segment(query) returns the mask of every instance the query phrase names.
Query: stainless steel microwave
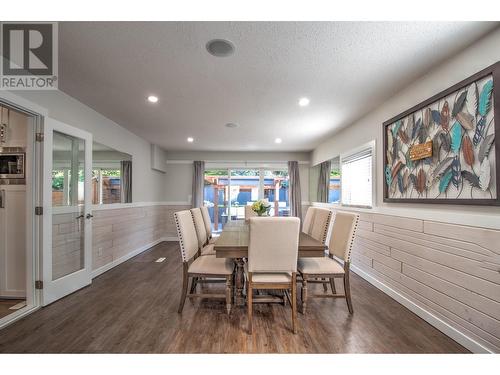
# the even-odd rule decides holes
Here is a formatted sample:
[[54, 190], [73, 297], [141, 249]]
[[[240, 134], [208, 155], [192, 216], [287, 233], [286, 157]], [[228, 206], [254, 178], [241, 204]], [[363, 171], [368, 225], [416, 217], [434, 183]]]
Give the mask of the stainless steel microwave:
[[21, 152], [10, 152], [2, 151], [0, 154], [0, 179], [25, 179], [25, 153]]

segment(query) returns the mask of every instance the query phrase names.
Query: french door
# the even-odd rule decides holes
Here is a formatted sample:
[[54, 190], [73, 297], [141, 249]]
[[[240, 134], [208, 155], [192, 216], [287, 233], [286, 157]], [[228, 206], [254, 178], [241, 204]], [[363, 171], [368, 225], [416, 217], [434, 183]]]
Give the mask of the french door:
[[260, 169], [228, 169], [229, 179], [229, 199], [230, 211], [229, 220], [245, 220], [245, 206], [250, 205], [257, 200], [262, 198], [262, 193], [260, 177]]
[[47, 305], [91, 283], [91, 260], [92, 232], [91, 193], [92, 163], [92, 134], [46, 117], [44, 128], [43, 229], [44, 227], [42, 270], [43, 278], [42, 305]]
[[250, 205], [257, 200], [264, 198], [268, 199], [271, 206], [270, 216], [289, 216], [288, 172], [287, 168], [265, 168], [261, 167], [249, 168], [225, 168], [206, 169], [205, 174], [204, 201], [208, 208], [213, 226], [213, 231], [217, 232], [221, 231], [226, 223], [233, 220], [242, 220], [245, 216], [245, 206]]

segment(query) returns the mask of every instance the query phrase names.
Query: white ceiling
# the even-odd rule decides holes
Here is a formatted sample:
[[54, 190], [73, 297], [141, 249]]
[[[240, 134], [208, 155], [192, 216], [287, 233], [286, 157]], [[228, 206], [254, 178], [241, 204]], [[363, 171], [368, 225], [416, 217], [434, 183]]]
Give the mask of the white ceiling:
[[[60, 88], [114, 121], [144, 138], [169, 150], [242, 150], [309, 151], [329, 136], [373, 109], [436, 64], [451, 56], [495, 27], [498, 23], [444, 22], [400, 22], [142, 22], [60, 23]], [[236, 53], [229, 57], [219, 58], [209, 55], [204, 47], [208, 40], [216, 38], [229, 39], [236, 45]], [[298, 99], [305, 95], [312, 101], [308, 107], [302, 108], [297, 105]], [[160, 101], [155, 105], [145, 102], [149, 94], [159, 95]], [[240, 128], [228, 129], [223, 125], [229, 122], [239, 123]], [[193, 145], [186, 142], [188, 135], [195, 138]], [[276, 136], [283, 139], [281, 146], [274, 143]]]

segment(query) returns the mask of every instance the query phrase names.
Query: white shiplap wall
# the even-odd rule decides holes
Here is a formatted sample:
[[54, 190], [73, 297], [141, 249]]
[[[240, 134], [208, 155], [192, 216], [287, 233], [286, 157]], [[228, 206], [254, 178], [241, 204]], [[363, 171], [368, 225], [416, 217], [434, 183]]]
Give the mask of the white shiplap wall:
[[[361, 212], [359, 226], [353, 248], [352, 262], [354, 271], [385, 291], [410, 308], [415, 312], [471, 350], [477, 352], [487, 351], [500, 353], [500, 230], [444, 223], [435, 221]], [[335, 212], [339, 209], [331, 208]]]

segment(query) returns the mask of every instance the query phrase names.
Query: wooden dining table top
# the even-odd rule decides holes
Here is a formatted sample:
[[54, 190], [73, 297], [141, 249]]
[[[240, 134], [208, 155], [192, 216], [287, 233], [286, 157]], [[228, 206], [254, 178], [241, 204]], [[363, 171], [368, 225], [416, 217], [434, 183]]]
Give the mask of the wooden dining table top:
[[[241, 220], [228, 222], [217, 239], [214, 248], [217, 258], [244, 258], [248, 257], [249, 231], [249, 225], [243, 220]], [[299, 239], [299, 246], [298, 257], [324, 257], [324, 253], [327, 247], [320, 241], [303, 232], [300, 232]]]

